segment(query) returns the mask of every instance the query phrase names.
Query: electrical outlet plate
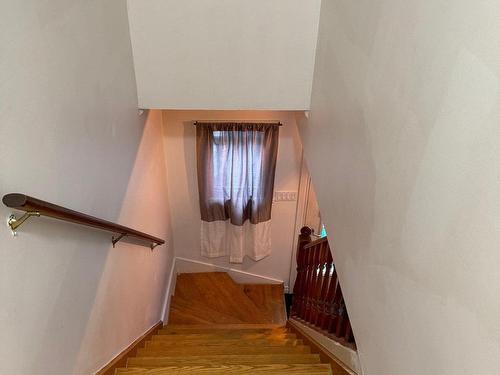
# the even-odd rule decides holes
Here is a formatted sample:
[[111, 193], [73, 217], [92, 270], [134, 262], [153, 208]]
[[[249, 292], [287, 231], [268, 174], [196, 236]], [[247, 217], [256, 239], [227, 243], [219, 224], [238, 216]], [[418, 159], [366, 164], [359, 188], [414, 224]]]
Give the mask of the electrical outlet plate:
[[293, 191], [278, 191], [274, 192], [274, 199], [272, 199], [276, 202], [285, 201], [296, 201], [297, 199], [297, 192]]

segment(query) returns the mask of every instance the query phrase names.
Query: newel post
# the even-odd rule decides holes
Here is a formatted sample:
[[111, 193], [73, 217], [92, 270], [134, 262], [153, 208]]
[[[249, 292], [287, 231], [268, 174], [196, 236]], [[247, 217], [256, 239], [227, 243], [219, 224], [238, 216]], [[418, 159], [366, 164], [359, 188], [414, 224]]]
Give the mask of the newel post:
[[297, 254], [297, 262], [298, 262], [300, 258], [299, 259], [300, 256], [303, 251], [304, 246], [311, 242], [311, 239], [312, 229], [306, 226], [305, 226], [301, 228], [300, 233], [298, 237]]
[[301, 306], [304, 302], [305, 285], [307, 261], [306, 260], [306, 251], [304, 247], [311, 242], [311, 237], [312, 231], [309, 227], [305, 226], [301, 228], [301, 230], [298, 239], [296, 256], [297, 268], [297, 274], [296, 279], [293, 290], [293, 296], [292, 315], [297, 315], [301, 310]]

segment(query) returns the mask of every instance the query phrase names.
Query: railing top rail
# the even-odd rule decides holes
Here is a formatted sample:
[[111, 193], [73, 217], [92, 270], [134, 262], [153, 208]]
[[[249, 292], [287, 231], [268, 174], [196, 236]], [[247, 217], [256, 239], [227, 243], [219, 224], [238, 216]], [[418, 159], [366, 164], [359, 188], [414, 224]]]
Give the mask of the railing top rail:
[[328, 242], [328, 240], [326, 236], [325, 237], [319, 238], [315, 240], [308, 243], [309, 244], [304, 245], [304, 249], [307, 249], [315, 246], [324, 242]]
[[[45, 216], [99, 229], [121, 235], [116, 239], [113, 238], [113, 245], [123, 237], [131, 237], [148, 242], [151, 248], [166, 243], [163, 239], [144, 233], [122, 225], [98, 218], [35, 198], [19, 193], [11, 193], [4, 196], [2, 200], [4, 204], [8, 207], [24, 211], [31, 216]], [[18, 220], [11, 218], [12, 223], [8, 223], [14, 231], [27, 217]]]

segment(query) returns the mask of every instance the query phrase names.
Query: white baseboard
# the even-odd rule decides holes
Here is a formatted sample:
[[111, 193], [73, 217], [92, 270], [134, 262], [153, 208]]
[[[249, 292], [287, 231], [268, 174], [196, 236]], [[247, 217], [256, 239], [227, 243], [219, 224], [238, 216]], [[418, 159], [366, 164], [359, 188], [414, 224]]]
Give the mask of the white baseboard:
[[171, 296], [174, 294], [176, 282], [176, 278], [177, 274], [175, 270], [176, 266], [175, 256], [174, 258], [170, 269], [170, 273], [166, 290], [164, 300], [162, 313], [163, 321], [165, 325], [168, 323], [169, 312], [170, 308]]
[[281, 280], [244, 271], [228, 267], [221, 266], [208, 263], [180, 257], [176, 257], [175, 262], [176, 266], [175, 270], [176, 274], [183, 273], [210, 272], [227, 272], [235, 282], [243, 284], [280, 284], [284, 282]]

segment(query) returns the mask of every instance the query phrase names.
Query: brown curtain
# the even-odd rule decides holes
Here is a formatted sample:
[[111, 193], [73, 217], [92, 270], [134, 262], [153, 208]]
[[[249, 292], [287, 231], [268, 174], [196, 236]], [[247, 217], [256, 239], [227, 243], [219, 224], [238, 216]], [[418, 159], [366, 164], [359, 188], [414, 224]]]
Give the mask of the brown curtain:
[[271, 211], [277, 154], [279, 126], [272, 124], [254, 123], [252, 124], [205, 123], [197, 125], [197, 157], [198, 179], [201, 219], [205, 221], [228, 220], [234, 225], [242, 225], [247, 219], [253, 224], [269, 220], [271, 216]]
[[[271, 219], [271, 213], [279, 134], [279, 124], [259, 123], [197, 123], [197, 163], [200, 209], [202, 222], [212, 223], [218, 221], [226, 221], [234, 226], [242, 226], [246, 223], [255, 224], [267, 222]], [[219, 256], [228, 252], [213, 250], [208, 252]], [[248, 245], [249, 241], [241, 240]], [[244, 254], [246, 249], [241, 249]]]

